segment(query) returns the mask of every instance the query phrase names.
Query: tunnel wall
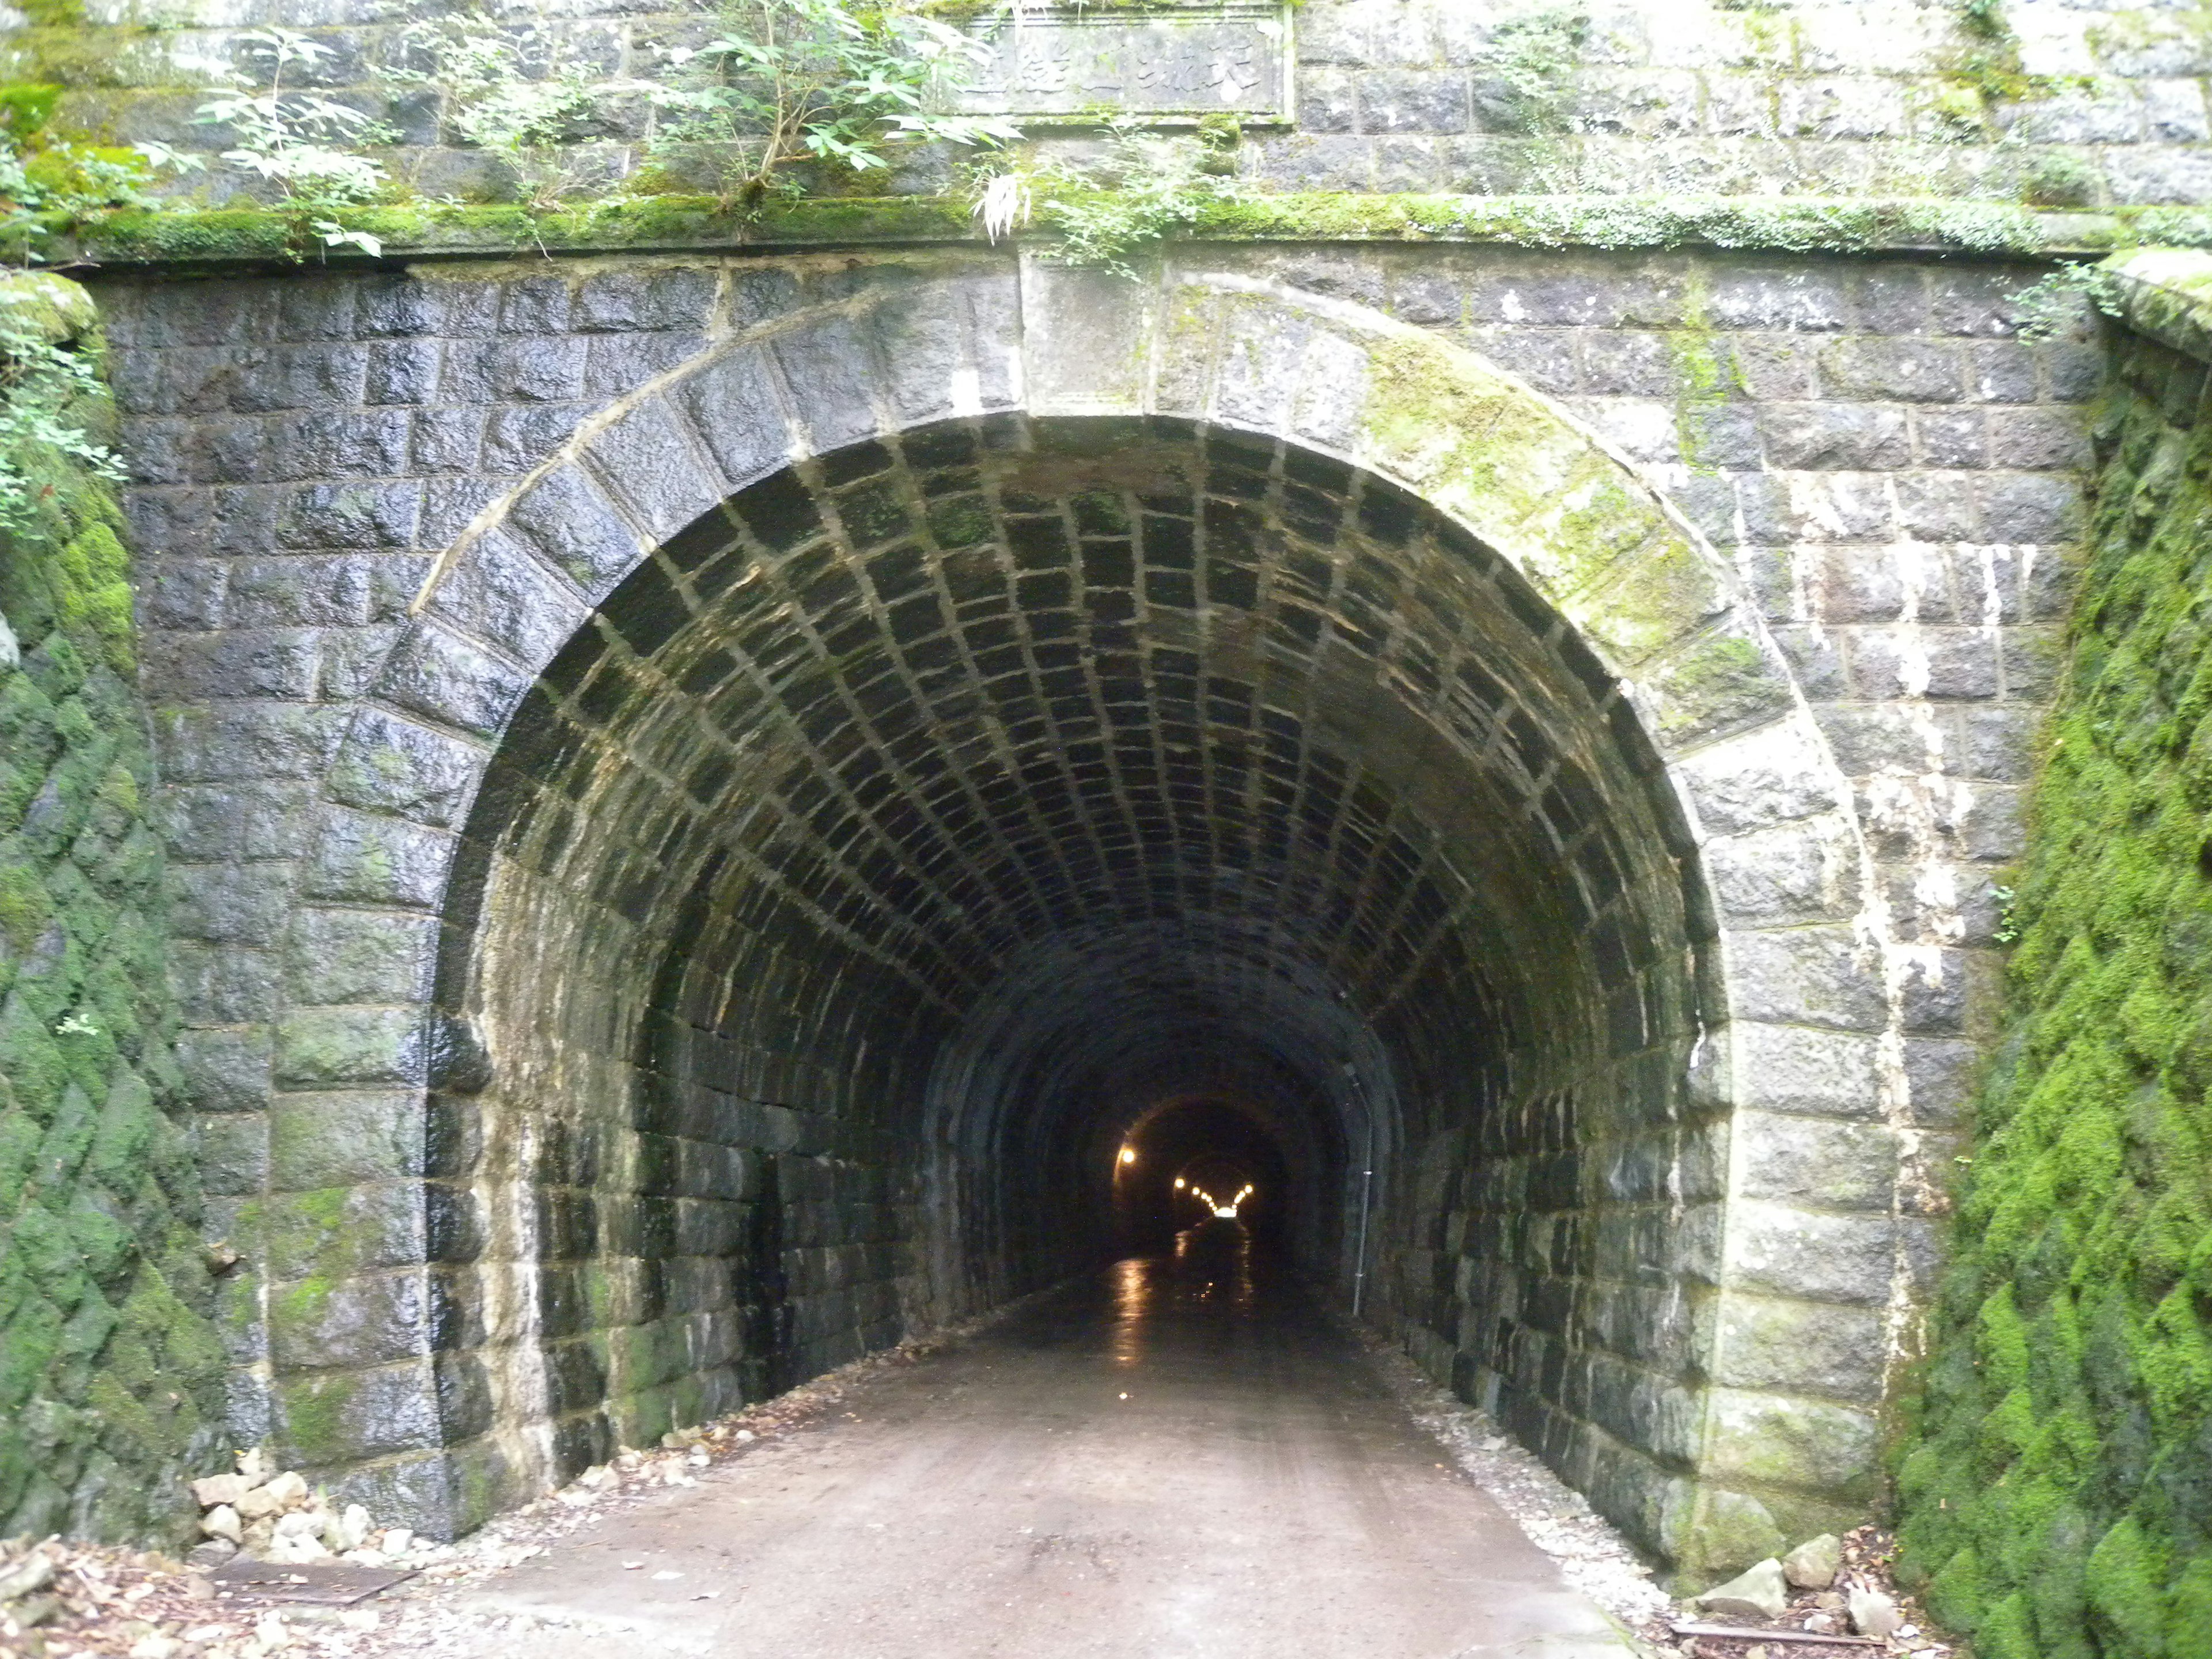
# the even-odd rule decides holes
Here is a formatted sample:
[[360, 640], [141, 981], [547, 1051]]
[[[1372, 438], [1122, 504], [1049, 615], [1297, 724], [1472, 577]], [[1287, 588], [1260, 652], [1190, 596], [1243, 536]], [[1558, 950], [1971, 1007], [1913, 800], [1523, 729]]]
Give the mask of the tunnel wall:
[[2062, 1653], [2175, 1656], [2212, 1646], [2212, 1508], [2206, 1504], [2204, 1450], [2212, 1422], [2205, 1365], [2207, 1025], [2203, 606], [2208, 440], [2203, 400], [2208, 357], [2201, 256], [2140, 256], [2123, 263], [2111, 380], [2093, 410], [2097, 466], [2088, 553], [2008, 911], [2012, 951], [2004, 1038], [1981, 1092], [1920, 1410], [1919, 1432], [1899, 1470], [1907, 1560], [1940, 1615], [1991, 1659]]
[[[1601, 434], [1609, 459], [1660, 482], [1755, 596], [1770, 631], [1680, 672], [1655, 661], [1632, 708], [1684, 802], [1677, 860], [1701, 844], [1678, 937], [1718, 932], [1719, 947], [1669, 967], [1697, 985], [1655, 1022], [1649, 1077], [1589, 1068], [1432, 1085], [1492, 1109], [1488, 1142], [1458, 1141], [1419, 1098], [1395, 1172], [1391, 1320], [1438, 1373], [1517, 1393], [1536, 1440], [1586, 1484], [1632, 1439], [1653, 1472], [1602, 1498], [1646, 1537], [1718, 1563], [1861, 1491], [1887, 1369], [1906, 1344], [1928, 1248], [1920, 1164], [1942, 1154], [1983, 1009], [1985, 866], [2013, 848], [2012, 805], [2077, 498], [2069, 477], [2094, 348], [2014, 340], [2004, 301], [2032, 272], [1930, 259], [1555, 255], [1444, 248], [1209, 252], [1194, 293], [1287, 295], [1291, 356], [1456, 341], [1512, 364]], [[422, 1183], [459, 1180], [416, 1104], [427, 1084], [471, 1118], [467, 1040], [422, 1014], [435, 979], [446, 867], [489, 738], [609, 585], [707, 503], [666, 467], [657, 388], [757, 337], [822, 452], [880, 427], [1016, 404], [1075, 412], [1126, 400], [1111, 311], [1031, 291], [1012, 258], [961, 254], [416, 267], [408, 276], [105, 284], [136, 471], [132, 521], [155, 568], [146, 604], [184, 901], [185, 1057], [222, 1209], [310, 1224], [338, 1197], [381, 1258], [254, 1255], [270, 1318], [234, 1328], [236, 1432], [279, 1442], [431, 1519], [470, 1512], [441, 1455], [432, 1212]], [[1559, 647], [1632, 660], [1711, 605], [1687, 568], [1610, 612], [1578, 599]], [[1510, 542], [1558, 533], [1464, 483], [1467, 453], [1423, 448], [1443, 426], [1381, 410], [1388, 464]], [[743, 1213], [752, 1155], [781, 1151], [753, 1125], [677, 1138], [732, 1153], [699, 1189], [649, 1194]], [[633, 1096], [744, 1074], [694, 1054], [672, 1072], [633, 1060], [645, 1015], [587, 1062]], [[1225, 378], [1187, 392], [1240, 421], [1282, 420], [1281, 392]], [[722, 422], [697, 428], [733, 472], [793, 441]], [[1418, 354], [1403, 361], [1411, 404], [1476, 395]], [[1650, 1386], [1600, 1353], [1669, 1352], [1680, 1389]], [[779, 1103], [757, 1077], [726, 1096], [747, 1113]], [[1573, 536], [1538, 581], [1575, 587]], [[567, 444], [600, 446], [583, 473], [547, 464]], [[410, 600], [434, 592], [447, 625], [409, 625]], [[1584, 1224], [1601, 1200], [1643, 1218], [1607, 1231]], [[1650, 1238], [1715, 1195], [1710, 1222]], [[1510, 1285], [1541, 1244], [1557, 1267]], [[1054, 335], [1103, 350], [1053, 357]]]

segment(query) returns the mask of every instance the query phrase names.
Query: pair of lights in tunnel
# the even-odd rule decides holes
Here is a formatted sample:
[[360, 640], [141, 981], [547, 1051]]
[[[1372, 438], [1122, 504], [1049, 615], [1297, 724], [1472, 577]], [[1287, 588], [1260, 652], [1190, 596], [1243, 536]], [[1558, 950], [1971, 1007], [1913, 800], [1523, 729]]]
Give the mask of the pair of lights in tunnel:
[[1176, 1189], [1188, 1191], [1189, 1194], [1208, 1208], [1216, 1218], [1233, 1219], [1237, 1218], [1242, 1203], [1255, 1193], [1254, 1186], [1248, 1182], [1225, 1205], [1204, 1189], [1189, 1184], [1182, 1177], [1177, 1177], [1174, 1183]]
[[[1236, 1219], [1243, 1202], [1255, 1193], [1255, 1185], [1248, 1182], [1225, 1205], [1201, 1188], [1190, 1185], [1184, 1177], [1177, 1176], [1173, 1184], [1176, 1191], [1184, 1191], [1206, 1206], [1216, 1218]], [[1138, 1158], [1133, 1146], [1124, 1145], [1118, 1153], [1118, 1164], [1125, 1168], [1134, 1164]]]

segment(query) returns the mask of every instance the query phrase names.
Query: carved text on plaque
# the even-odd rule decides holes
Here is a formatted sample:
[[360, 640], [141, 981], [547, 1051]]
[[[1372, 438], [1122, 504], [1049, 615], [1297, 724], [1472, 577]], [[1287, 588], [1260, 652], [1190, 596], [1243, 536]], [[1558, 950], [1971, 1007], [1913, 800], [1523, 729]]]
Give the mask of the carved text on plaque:
[[1224, 112], [1251, 122], [1291, 118], [1290, 35], [1286, 6], [1257, 0], [1221, 0], [1216, 3], [1173, 7], [1055, 4], [1018, 8], [978, 22], [972, 30], [992, 51], [957, 100], [963, 111], [1060, 120], [1122, 113], [1173, 121]]

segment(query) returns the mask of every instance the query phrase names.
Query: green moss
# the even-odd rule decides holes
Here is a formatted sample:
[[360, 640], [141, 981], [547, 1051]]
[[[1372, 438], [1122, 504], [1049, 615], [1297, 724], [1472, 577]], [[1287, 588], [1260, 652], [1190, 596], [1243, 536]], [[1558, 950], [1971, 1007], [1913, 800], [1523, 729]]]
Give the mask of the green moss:
[[52, 915], [52, 906], [39, 873], [25, 866], [0, 868], [0, 933], [16, 951], [27, 951], [37, 941]]
[[2203, 1651], [2212, 1618], [2212, 1304], [2200, 1279], [2212, 1277], [2212, 877], [2199, 860], [2212, 801], [2212, 675], [2207, 672], [2212, 578], [2212, 434], [2169, 428], [2151, 395], [2115, 386], [2093, 417], [2103, 442], [2088, 545], [2011, 909], [2019, 934], [2008, 971], [2009, 1036], [1978, 1103], [1971, 1179], [1964, 1185], [1915, 1437], [1897, 1469], [1905, 1550], [1942, 1615], [1971, 1634], [1983, 1659], [2156, 1659]]
[[[1450, 240], [1540, 247], [1644, 248], [1691, 246], [1813, 252], [1924, 248], [2057, 255], [2100, 252], [2148, 244], [2212, 247], [2212, 212], [2193, 209], [2113, 208], [2095, 213], [2041, 213], [2008, 203], [1923, 198], [1728, 198], [1687, 195], [1486, 197], [1284, 191], [1202, 203], [1194, 222], [1170, 240]], [[981, 241], [969, 204], [962, 198], [817, 198], [739, 211], [705, 196], [635, 195], [535, 213], [515, 205], [434, 204], [347, 209], [342, 222], [380, 240], [385, 257]], [[304, 215], [260, 209], [129, 209], [44, 222], [49, 254], [112, 264], [366, 264], [362, 252], [323, 248]]]
[[312, 1466], [327, 1466], [345, 1461], [352, 1447], [350, 1427], [355, 1386], [351, 1379], [342, 1376], [327, 1376], [296, 1381], [282, 1389], [285, 1443], [299, 1462]]
[[[165, 1051], [177, 1015], [166, 988], [166, 902], [159, 839], [144, 822], [140, 780], [152, 776], [150, 745], [131, 684], [130, 562], [112, 491], [70, 458], [23, 444], [9, 459], [38, 487], [31, 521], [0, 538], [0, 603], [23, 653], [19, 668], [0, 675], [0, 1193], [9, 1220], [0, 1258], [0, 1533], [72, 1524], [116, 1538], [164, 1538], [190, 1527], [181, 1481], [220, 1411], [224, 1358], [205, 1311], [210, 1294], [196, 1238], [199, 1200], [192, 1162], [173, 1121], [175, 1067]], [[97, 318], [83, 290], [58, 278], [16, 276], [16, 314], [97, 362]], [[104, 430], [109, 412], [97, 398], [74, 419]]]
[[46, 127], [66, 88], [52, 82], [16, 82], [0, 84], [0, 126], [18, 146]]

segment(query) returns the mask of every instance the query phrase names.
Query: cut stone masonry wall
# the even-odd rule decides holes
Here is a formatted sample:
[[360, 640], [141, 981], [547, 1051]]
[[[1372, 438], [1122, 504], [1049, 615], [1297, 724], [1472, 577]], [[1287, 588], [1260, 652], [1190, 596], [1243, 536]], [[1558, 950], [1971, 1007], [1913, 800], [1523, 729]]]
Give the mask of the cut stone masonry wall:
[[[1320, 315], [1396, 319], [1525, 376], [1676, 502], [1757, 603], [1830, 751], [1721, 743], [1677, 759], [1712, 904], [1727, 928], [1726, 1025], [1678, 1025], [1691, 1095], [1655, 1081], [1654, 1110], [1696, 1117], [1723, 1099], [1733, 1113], [1649, 1166], [1586, 1160], [1568, 1186], [1727, 1200], [1682, 1266], [1648, 1277], [1671, 1245], [1574, 1221], [1555, 1153], [1438, 1123], [1397, 1165], [1385, 1311], [1428, 1366], [1473, 1392], [1522, 1400], [1531, 1439], [1653, 1540], [1716, 1565], [1866, 1495], [1887, 1374], [1913, 1341], [1914, 1306], [1933, 1261], [1929, 1217], [1976, 1043], [1987, 1034], [1988, 869], [2017, 850], [2016, 802], [2078, 513], [2079, 415], [2100, 361], [2087, 334], [2034, 345], [2014, 338], [2008, 299], [2033, 270], [1929, 259], [1543, 254], [1442, 248], [1191, 251], [1175, 278], [1290, 295]], [[870, 411], [849, 431], [806, 428], [824, 452], [879, 424], [1051, 397], [1115, 400], [1110, 337], [1065, 387], [1013, 377], [1011, 328], [1030, 306], [1012, 256], [956, 252], [434, 266], [391, 274], [104, 283], [133, 469], [132, 522], [152, 569], [143, 603], [174, 829], [185, 1059], [218, 1231], [258, 1218], [264, 1243], [231, 1293], [237, 1432], [318, 1449], [443, 1524], [462, 1523], [503, 1490], [492, 1466], [472, 1497], [406, 1488], [408, 1454], [545, 1407], [413, 1378], [455, 1375], [448, 1360], [382, 1346], [461, 1310], [416, 1267], [449, 1246], [415, 1194], [444, 1165], [409, 1091], [441, 1077], [447, 1098], [476, 1098], [466, 1055], [405, 1011], [432, 995], [446, 845], [469, 801], [478, 745], [525, 682], [489, 653], [540, 664], [586, 619], [592, 596], [481, 555], [499, 501], [570, 444], [617, 443], [597, 474], [655, 536], [682, 531], [688, 484], [656, 485], [672, 441], [622, 438], [657, 386], [794, 319], [779, 384]], [[783, 1169], [775, 1253], [796, 1281], [815, 1249], [840, 1312], [806, 1364], [888, 1334], [889, 1304], [866, 1289], [919, 1273], [920, 1194], [875, 1164], [768, 1121], [816, 1086], [788, 1077], [729, 1091], [757, 1123], [730, 1139], [734, 1160], [659, 1189], [720, 1240], [757, 1224], [761, 1152]], [[630, 1376], [658, 1401], [618, 1431], [714, 1405], [774, 1347], [738, 1339], [640, 1355]], [[602, 586], [593, 495], [548, 513], [560, 472], [514, 509], [520, 535]], [[387, 662], [432, 580], [483, 644]], [[1755, 1500], [1674, 1516], [1622, 1446]], [[1678, 1399], [1620, 1390], [1595, 1357], [1658, 1352], [1700, 1380]], [[430, 731], [386, 720], [374, 744], [339, 749], [378, 676], [383, 708], [435, 707]], [[744, 1292], [702, 1287], [665, 1305], [682, 1320], [743, 1323]], [[688, 419], [707, 443], [736, 445], [757, 405], [741, 398]], [[1526, 1267], [1549, 1249], [1586, 1262], [1547, 1304]], [[1637, 608], [1574, 617], [1613, 656]], [[356, 1254], [334, 1263], [330, 1226], [341, 1218]]]
[[[2201, 204], [2212, 199], [2204, 82], [2212, 71], [2212, 35], [2190, 8], [2062, 0], [2012, 0], [2000, 12], [2009, 41], [1977, 35], [1954, 6], [1924, 0], [1798, 0], [1797, 4], [1734, 6], [1702, 0], [1604, 0], [1586, 7], [1474, 6], [1437, 0], [1314, 0], [1287, 12], [1297, 42], [1298, 95], [1294, 130], [1253, 130], [1243, 147], [1243, 171], [1267, 187], [1360, 191], [1922, 196], [2075, 205]], [[416, 192], [495, 200], [512, 190], [495, 164], [460, 142], [434, 89], [378, 82], [379, 67], [417, 66], [404, 42], [407, 23], [375, 7], [269, 2], [239, 11], [186, 10], [184, 25], [113, 31], [85, 70], [82, 45], [35, 28], [18, 32], [12, 79], [70, 82], [60, 127], [216, 151], [228, 143], [221, 131], [193, 125], [195, 60], [256, 71], [243, 32], [272, 24], [304, 30], [331, 55], [295, 79], [375, 112], [401, 133], [393, 173]], [[533, 21], [533, 63], [562, 59], [606, 77], [665, 78], [669, 47], [698, 43], [708, 26], [696, 13], [586, 4]], [[649, 99], [634, 94], [609, 99], [574, 128], [577, 177], [602, 191], [643, 171], [654, 116]], [[948, 186], [957, 156], [928, 153], [896, 171], [890, 189], [931, 192]], [[1511, 24], [1549, 18], [1537, 55]], [[1589, 21], [1578, 47], [1558, 39], [1562, 19]], [[1514, 85], [1533, 79], [1547, 88], [1536, 111]]]

